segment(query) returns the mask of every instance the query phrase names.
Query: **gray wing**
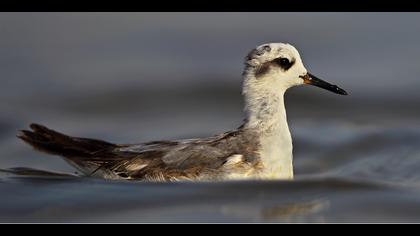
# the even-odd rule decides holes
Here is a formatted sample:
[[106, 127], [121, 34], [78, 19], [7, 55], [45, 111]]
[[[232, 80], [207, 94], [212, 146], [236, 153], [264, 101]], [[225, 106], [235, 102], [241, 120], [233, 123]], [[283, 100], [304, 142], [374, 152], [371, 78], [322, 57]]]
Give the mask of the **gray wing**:
[[136, 153], [136, 156], [127, 160], [119, 161], [109, 168], [121, 177], [131, 179], [138, 179], [164, 181], [179, 180], [204, 179], [213, 179], [222, 178], [226, 171], [232, 171], [233, 167], [239, 171], [244, 171], [244, 169], [255, 168], [258, 164], [258, 160], [253, 142], [245, 138], [242, 130], [228, 132], [217, 136], [204, 139], [197, 139], [163, 142], [155, 142], [118, 148], [116, 151], [126, 153]]
[[257, 147], [256, 140], [252, 134], [240, 128], [236, 130], [208, 138], [173, 141], [162, 141], [152, 142], [135, 145], [118, 145], [99, 140], [74, 137], [66, 135], [37, 124], [31, 124], [31, 131], [25, 129], [17, 136], [39, 151], [61, 156], [68, 162], [85, 174], [108, 178], [116, 178], [165, 181], [169, 180], [188, 179], [218, 178], [229, 167], [234, 163], [235, 170], [254, 167], [258, 164], [258, 156], [256, 152]]

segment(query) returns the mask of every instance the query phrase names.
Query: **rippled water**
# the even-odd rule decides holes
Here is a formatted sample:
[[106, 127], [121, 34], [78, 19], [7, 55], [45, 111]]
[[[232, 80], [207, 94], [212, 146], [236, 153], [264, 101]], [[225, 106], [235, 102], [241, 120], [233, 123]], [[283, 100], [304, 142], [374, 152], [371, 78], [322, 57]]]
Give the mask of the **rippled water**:
[[[220, 183], [182, 183], [168, 184], [120, 182], [51, 174], [29, 170], [20, 170], [21, 175], [3, 172], [0, 181], [0, 221], [5, 222], [418, 222], [420, 218], [420, 141], [420, 127], [411, 121], [397, 122], [391, 117], [383, 124], [374, 124], [335, 117], [327, 111], [314, 115], [310, 119], [300, 118], [305, 111], [290, 109], [289, 115], [294, 142], [296, 179], [292, 181], [244, 181]], [[188, 135], [189, 129], [222, 131], [240, 120], [240, 111], [230, 119], [223, 118], [211, 120], [205, 109], [194, 108], [195, 116], [183, 115], [185, 119], [168, 122], [163, 112], [150, 116], [157, 117], [153, 121], [127, 118], [125, 123], [113, 120], [101, 121], [101, 116], [92, 116], [101, 124], [85, 130], [78, 113], [68, 114], [67, 119], [77, 121], [73, 124], [62, 127], [54, 127], [54, 120], [44, 121], [53, 127], [68, 133], [117, 141], [150, 140], [159, 138], [207, 136], [205, 132]], [[3, 166], [36, 168], [42, 170], [73, 174], [74, 170], [58, 158], [35, 152], [14, 137], [15, 130], [6, 128], [1, 144], [5, 154], [2, 159]], [[300, 100], [291, 99], [305, 94], [290, 94], [290, 107], [297, 107]], [[322, 111], [322, 102], [314, 101], [318, 111]], [[366, 114], [377, 114], [381, 111], [373, 111]], [[238, 109], [232, 104], [232, 113]], [[382, 114], [383, 122], [387, 117]]]
[[[2, 14], [0, 18], [1, 25], [0, 54], [1, 79], [0, 96], [0, 169], [21, 168], [0, 172], [0, 222], [420, 222], [420, 137], [418, 81], [419, 27], [420, 14], [291, 13], [279, 14], [85, 14]], [[111, 142], [130, 143], [164, 139], [202, 137], [219, 133], [240, 126], [243, 117], [240, 90], [241, 60], [250, 46], [273, 39], [288, 41], [297, 44], [309, 69], [326, 80], [338, 84], [349, 92], [349, 96], [340, 96], [315, 88], [295, 88], [286, 94], [287, 111], [294, 144], [294, 162], [296, 179], [292, 181], [247, 181], [216, 183], [137, 183], [74, 177], [75, 170], [59, 158], [36, 152], [15, 137], [18, 130], [25, 128], [31, 122], [37, 122], [71, 135], [104, 139]]]

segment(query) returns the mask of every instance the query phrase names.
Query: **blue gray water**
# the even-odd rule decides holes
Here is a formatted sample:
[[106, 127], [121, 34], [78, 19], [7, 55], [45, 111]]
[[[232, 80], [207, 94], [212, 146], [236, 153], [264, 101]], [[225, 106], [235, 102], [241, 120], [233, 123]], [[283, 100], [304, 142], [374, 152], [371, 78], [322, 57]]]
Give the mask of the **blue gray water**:
[[300, 50], [307, 69], [317, 76], [345, 88], [350, 96], [340, 96], [312, 87], [293, 88], [286, 95], [288, 116], [294, 142], [295, 169], [296, 179], [292, 181], [160, 184], [123, 182], [65, 176], [47, 176], [41, 173], [30, 173], [24, 176], [0, 172], [0, 222], [420, 222], [420, 149], [419, 96], [420, 52], [420, 13], [97, 13], [0, 13], [0, 112], [0, 169], [24, 167], [70, 174], [76, 172], [59, 158], [35, 152], [15, 137], [17, 130], [24, 128], [31, 122], [37, 122], [72, 135], [104, 139], [112, 142], [129, 143], [163, 139], [201, 137], [222, 132], [239, 126], [243, 118], [240, 90], [243, 59], [249, 49], [261, 43], [272, 41], [284, 41], [292, 43]]

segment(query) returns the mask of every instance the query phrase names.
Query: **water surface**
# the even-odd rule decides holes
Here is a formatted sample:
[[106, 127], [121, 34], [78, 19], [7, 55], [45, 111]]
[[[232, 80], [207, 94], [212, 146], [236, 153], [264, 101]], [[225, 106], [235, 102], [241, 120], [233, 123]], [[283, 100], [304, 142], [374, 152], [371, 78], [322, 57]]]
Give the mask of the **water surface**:
[[[0, 172], [0, 222], [420, 222], [420, 160], [419, 85], [420, 63], [419, 59], [420, 15], [415, 13], [126, 13], [0, 13], [0, 82], [0, 169], [23, 167], [69, 174], [65, 175], [46, 175], [42, 172], [27, 172], [24, 176]], [[36, 152], [15, 137], [18, 130], [25, 128], [31, 122], [37, 122], [71, 135], [104, 139], [111, 142], [130, 143], [155, 140], [203, 137], [238, 127], [243, 119], [240, 89], [241, 84], [242, 60], [250, 48], [267, 41], [284, 41], [292, 43], [300, 50], [307, 69], [321, 78], [339, 85], [349, 92], [350, 96], [340, 96], [312, 87], [293, 88], [286, 95], [288, 116], [294, 142], [294, 160], [296, 179], [292, 181], [246, 181], [219, 183], [137, 183], [73, 177], [75, 170], [59, 158]]]

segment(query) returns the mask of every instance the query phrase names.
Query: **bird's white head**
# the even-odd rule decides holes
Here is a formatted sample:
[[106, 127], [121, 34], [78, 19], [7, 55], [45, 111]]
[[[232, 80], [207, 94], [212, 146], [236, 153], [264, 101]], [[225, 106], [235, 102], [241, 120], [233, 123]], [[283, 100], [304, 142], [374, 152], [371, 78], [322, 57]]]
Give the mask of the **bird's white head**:
[[304, 84], [302, 77], [306, 75], [307, 71], [302, 61], [299, 53], [295, 47], [289, 44], [283, 43], [267, 43], [259, 46], [252, 50], [247, 56], [245, 60], [245, 73], [247, 82], [257, 84], [262, 87], [272, 88], [273, 90], [282, 91], [294, 86]]
[[294, 46], [286, 43], [267, 43], [259, 46], [252, 50], [247, 56], [245, 60], [244, 80], [244, 88], [250, 87], [254, 87], [263, 92], [270, 91], [281, 94], [285, 92], [288, 88], [299, 85], [306, 84], [317, 86], [335, 93], [343, 95], [348, 95], [345, 91], [337, 86], [324, 81], [316, 77], [308, 72], [303, 63], [300, 54]]

